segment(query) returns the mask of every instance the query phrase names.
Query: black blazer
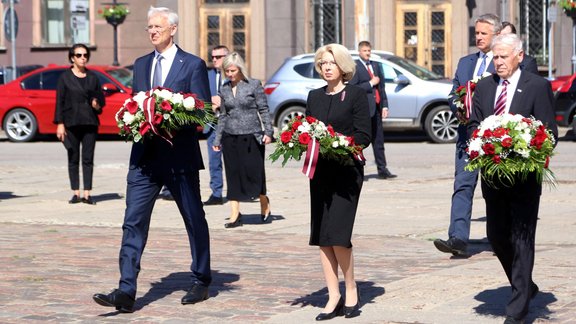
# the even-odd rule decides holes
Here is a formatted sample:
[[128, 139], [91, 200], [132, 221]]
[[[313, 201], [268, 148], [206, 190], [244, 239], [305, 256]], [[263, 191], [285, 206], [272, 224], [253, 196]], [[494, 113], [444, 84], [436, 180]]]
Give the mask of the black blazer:
[[369, 82], [371, 79], [364, 61], [360, 60], [356, 60], [356, 71], [352, 79], [348, 83], [352, 85], [356, 85], [363, 89], [367, 96], [369, 108], [370, 116], [375, 116], [376, 108], [381, 109], [388, 106], [387, 96], [385, 90], [385, 77], [378, 62], [372, 61], [371, 65], [374, 72], [374, 75], [380, 78], [380, 82], [376, 88], [380, 93], [380, 104], [376, 107], [374, 87], [371, 86]]
[[[558, 132], [557, 125], [555, 121], [554, 104], [554, 98], [550, 84], [547, 80], [535, 74], [522, 71], [518, 83], [516, 90], [513, 94], [509, 112], [513, 114], [519, 114], [526, 117], [533, 116], [551, 130], [555, 138], [558, 139]], [[478, 81], [473, 98], [473, 108], [471, 112], [470, 121], [467, 127], [468, 139], [482, 121], [489, 116], [494, 114], [494, 105], [496, 97], [496, 93], [500, 78], [496, 73], [491, 76]], [[534, 177], [530, 177], [526, 183], [518, 183], [513, 187], [507, 188], [503, 187], [507, 193], [511, 193], [516, 197], [535, 197], [541, 195], [541, 186], [537, 184]], [[482, 190], [484, 198], [495, 199], [502, 198], [502, 190], [492, 188], [486, 185], [484, 181], [482, 183]]]
[[[98, 115], [102, 113], [102, 109], [106, 103], [104, 97], [97, 75], [91, 71], [87, 69], [85, 78], [82, 83], [74, 74], [70, 68], [62, 73], [57, 84], [57, 96], [54, 120], [55, 124], [63, 123], [66, 127], [84, 125], [99, 126], [99, 120]], [[92, 108], [91, 102], [93, 98], [97, 99], [101, 107], [98, 111]]]
[[335, 131], [347, 136], [353, 136], [355, 143], [367, 147], [371, 142], [371, 122], [367, 107], [368, 105], [365, 91], [359, 87], [352, 85], [348, 85], [340, 93], [333, 95], [326, 95], [326, 86], [310, 91], [308, 97], [307, 102], [306, 115], [314, 117], [323, 122], [327, 125], [331, 124]]

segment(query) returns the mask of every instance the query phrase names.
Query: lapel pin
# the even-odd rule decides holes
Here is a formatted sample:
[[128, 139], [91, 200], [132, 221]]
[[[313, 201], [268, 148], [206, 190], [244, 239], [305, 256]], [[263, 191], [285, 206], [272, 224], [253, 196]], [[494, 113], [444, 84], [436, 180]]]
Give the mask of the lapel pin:
[[521, 93], [522, 91], [522, 89], [517, 89], [517, 92]]
[[181, 63], [184, 61], [181, 59], [178, 61]]

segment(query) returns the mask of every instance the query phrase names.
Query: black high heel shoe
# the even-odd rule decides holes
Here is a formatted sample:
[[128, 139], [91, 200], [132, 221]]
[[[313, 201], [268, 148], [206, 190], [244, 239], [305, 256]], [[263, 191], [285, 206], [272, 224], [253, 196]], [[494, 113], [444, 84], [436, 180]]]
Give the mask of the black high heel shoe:
[[359, 312], [360, 304], [360, 290], [357, 286], [357, 303], [353, 306], [343, 306], [343, 313], [345, 318], [352, 318], [357, 316], [361, 313]]
[[[262, 223], [267, 223], [270, 219], [271, 221], [271, 210], [269, 210], [268, 214], [261, 214], [261, 217]], [[270, 205], [270, 201], [268, 197], [269, 196], [265, 196], [268, 204], [268, 208]]]
[[243, 225], [242, 220], [242, 215], [243, 214], [239, 213], [237, 219], [233, 222], [225, 223], [225, 228], [233, 228], [238, 227]]
[[344, 301], [341, 296], [334, 310], [330, 313], [321, 313], [317, 315], [316, 320], [317, 321], [329, 320], [337, 316], [342, 316], [343, 314]]

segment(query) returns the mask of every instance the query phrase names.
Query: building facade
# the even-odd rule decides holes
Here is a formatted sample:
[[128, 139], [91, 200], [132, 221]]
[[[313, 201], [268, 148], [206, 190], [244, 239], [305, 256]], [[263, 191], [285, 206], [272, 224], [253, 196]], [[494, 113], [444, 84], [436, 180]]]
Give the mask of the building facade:
[[[484, 13], [494, 13], [515, 24], [524, 40], [527, 53], [537, 58], [543, 75], [547, 75], [549, 61], [555, 76], [570, 74], [572, 70], [572, 20], [559, 10], [555, 24], [548, 22], [547, 16], [550, 0], [290, 0], [125, 0], [117, 2], [127, 4], [131, 12], [117, 29], [117, 60], [120, 65], [129, 65], [138, 57], [152, 50], [145, 29], [147, 23], [146, 12], [150, 6], [167, 6], [179, 12], [180, 20], [176, 41], [182, 48], [200, 56], [210, 63], [210, 49], [215, 45], [224, 44], [243, 55], [246, 59], [251, 76], [264, 80], [271, 76], [287, 57], [315, 51], [321, 45], [336, 42], [354, 50], [360, 40], [370, 40], [375, 49], [393, 52], [447, 77], [452, 77], [459, 58], [474, 51], [474, 17]], [[14, 5], [18, 18], [18, 32], [14, 45], [6, 35], [6, 15], [0, 16], [0, 66], [11, 66], [14, 55], [17, 65], [38, 64], [67, 64], [67, 49], [75, 42], [87, 43], [93, 50], [91, 64], [112, 64], [114, 60], [113, 28], [97, 11], [113, 1], [89, 0], [23, 0]], [[9, 1], [3, 0], [0, 9], [4, 13]]]

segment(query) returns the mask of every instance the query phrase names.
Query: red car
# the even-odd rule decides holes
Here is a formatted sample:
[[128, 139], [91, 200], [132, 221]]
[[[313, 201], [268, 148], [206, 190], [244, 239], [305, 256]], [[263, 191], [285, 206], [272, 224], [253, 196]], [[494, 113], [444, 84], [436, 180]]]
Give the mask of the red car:
[[[11, 142], [25, 142], [33, 140], [37, 134], [56, 134], [56, 126], [53, 122], [55, 109], [57, 84], [60, 74], [71, 67], [63, 66], [50, 65], [47, 67], [39, 69], [24, 75], [0, 87], [0, 119], [2, 128]], [[87, 66], [91, 71], [95, 72], [99, 79], [106, 98], [106, 104], [100, 117], [100, 126], [98, 132], [102, 134], [118, 134], [118, 128], [114, 116], [126, 99], [131, 96], [132, 72], [124, 68], [108, 66]]]

